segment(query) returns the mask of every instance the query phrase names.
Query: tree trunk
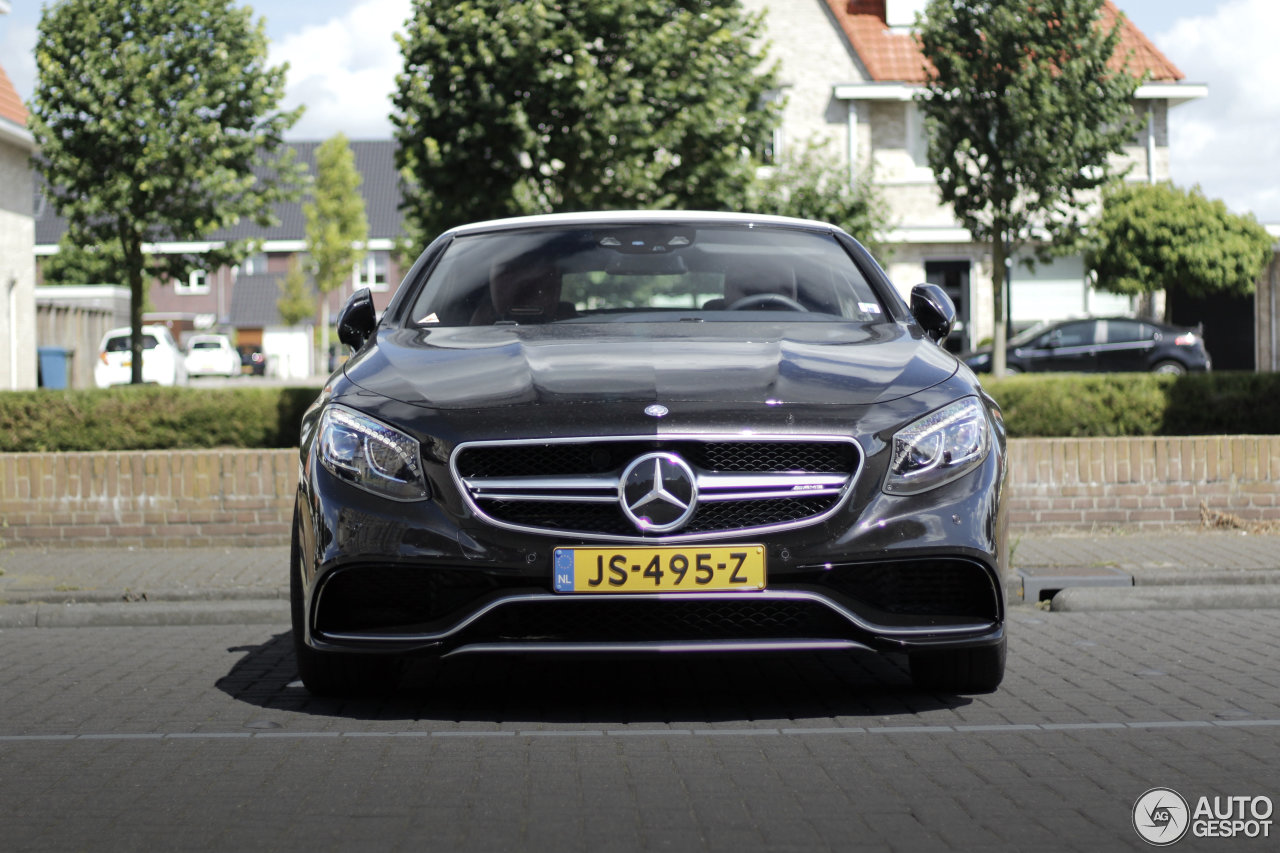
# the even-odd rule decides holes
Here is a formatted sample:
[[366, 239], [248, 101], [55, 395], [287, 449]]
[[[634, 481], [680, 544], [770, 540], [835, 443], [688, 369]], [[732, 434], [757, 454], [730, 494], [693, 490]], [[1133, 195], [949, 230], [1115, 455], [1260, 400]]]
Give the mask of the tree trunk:
[[145, 258], [141, 249], [141, 242], [122, 228], [120, 236], [130, 286], [130, 318], [131, 384], [143, 384], [143, 364], [144, 352], [142, 335], [143, 315], [146, 294], [144, 290], [145, 274]]
[[330, 341], [329, 337], [330, 317], [329, 293], [322, 293], [321, 298], [320, 362], [319, 360], [316, 372], [322, 375], [330, 374], [329, 361], [329, 355]]
[[992, 252], [993, 315], [994, 323], [991, 368], [992, 375], [998, 379], [1006, 374], [1006, 335], [1004, 290], [1005, 284], [1005, 250], [1004, 235], [1002, 231], [997, 231], [992, 241]]

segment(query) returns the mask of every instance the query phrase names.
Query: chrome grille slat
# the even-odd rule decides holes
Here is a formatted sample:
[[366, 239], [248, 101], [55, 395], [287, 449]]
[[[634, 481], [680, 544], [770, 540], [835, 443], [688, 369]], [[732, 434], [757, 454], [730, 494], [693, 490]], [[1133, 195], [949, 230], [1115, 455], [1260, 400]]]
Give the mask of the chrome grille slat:
[[[665, 542], [744, 535], [786, 529], [820, 521], [835, 513], [862, 468], [861, 448], [850, 438], [823, 436], [692, 436], [598, 437], [517, 441], [472, 442], [456, 447], [450, 461], [454, 477], [474, 514], [498, 526], [520, 531], [614, 541]], [[618, 506], [622, 471], [632, 459], [656, 451], [677, 454], [688, 462], [696, 479], [699, 509], [685, 527], [665, 535], [642, 535], [619, 511], [611, 512], [608, 505]], [[570, 508], [574, 506], [599, 508], [586, 515]]]

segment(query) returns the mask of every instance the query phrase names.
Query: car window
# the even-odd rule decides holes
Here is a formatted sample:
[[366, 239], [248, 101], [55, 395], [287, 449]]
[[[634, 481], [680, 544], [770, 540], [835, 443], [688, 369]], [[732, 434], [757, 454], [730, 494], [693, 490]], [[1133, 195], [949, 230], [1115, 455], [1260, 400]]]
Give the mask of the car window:
[[1095, 328], [1096, 324], [1093, 320], [1063, 324], [1050, 332], [1042, 338], [1043, 346], [1067, 347], [1092, 345], [1095, 341]]
[[1151, 327], [1138, 321], [1121, 319], [1105, 321], [1105, 343], [1117, 343], [1134, 342], [1150, 340], [1153, 336]]
[[191, 348], [194, 350], [197, 349], [221, 349], [220, 342], [213, 340], [200, 340], [193, 343]]
[[[130, 341], [130, 336], [116, 336], [107, 339], [105, 349], [106, 352], [122, 352], [131, 350]], [[144, 350], [150, 350], [155, 349], [158, 345], [158, 340], [153, 336], [149, 334], [143, 334], [143, 346]]]
[[867, 322], [885, 319], [884, 309], [854, 261], [832, 236], [788, 229], [677, 225], [631, 225], [460, 236], [448, 249], [413, 303], [412, 319], [420, 325], [444, 326], [671, 319], [695, 311], [699, 319], [761, 320], [759, 312], [787, 312], [787, 319], [837, 319]]

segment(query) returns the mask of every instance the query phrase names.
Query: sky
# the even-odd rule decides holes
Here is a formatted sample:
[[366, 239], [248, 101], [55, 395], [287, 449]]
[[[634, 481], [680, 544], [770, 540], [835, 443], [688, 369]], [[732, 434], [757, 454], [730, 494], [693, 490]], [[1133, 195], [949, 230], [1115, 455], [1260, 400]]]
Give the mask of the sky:
[[[1185, 75], [1184, 82], [1208, 84], [1209, 97], [1175, 107], [1170, 114], [1172, 177], [1179, 186], [1199, 185], [1209, 197], [1223, 199], [1234, 212], [1251, 212], [1266, 224], [1280, 224], [1280, 51], [1274, 50], [1274, 35], [1280, 31], [1280, 3], [1275, 0], [1117, 0], [1118, 5]], [[290, 63], [285, 106], [306, 105], [306, 113], [290, 134], [294, 139], [322, 139], [341, 131], [352, 139], [390, 138], [390, 94], [402, 61], [393, 35], [409, 16], [410, 0], [255, 0], [249, 4], [266, 22], [273, 64]], [[11, 0], [11, 14], [0, 16], [0, 61], [23, 99], [30, 99], [34, 86], [34, 45], [42, 0]]]

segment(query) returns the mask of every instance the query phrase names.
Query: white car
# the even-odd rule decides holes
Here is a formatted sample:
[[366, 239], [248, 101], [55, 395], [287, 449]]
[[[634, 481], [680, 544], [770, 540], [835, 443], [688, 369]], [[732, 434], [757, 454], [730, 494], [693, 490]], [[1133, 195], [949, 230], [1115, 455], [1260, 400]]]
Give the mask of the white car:
[[241, 359], [227, 336], [218, 334], [193, 335], [188, 342], [188, 350], [185, 360], [186, 373], [191, 377], [208, 375], [227, 376], [238, 376], [241, 371]]
[[[182, 353], [167, 327], [156, 325], [142, 326], [143, 348], [143, 360], [142, 375], [143, 382], [164, 385], [177, 385], [186, 383], [187, 373]], [[99, 356], [94, 373], [95, 383], [100, 389], [113, 385], [130, 383], [132, 376], [131, 329], [119, 328], [107, 332], [99, 346]]]

